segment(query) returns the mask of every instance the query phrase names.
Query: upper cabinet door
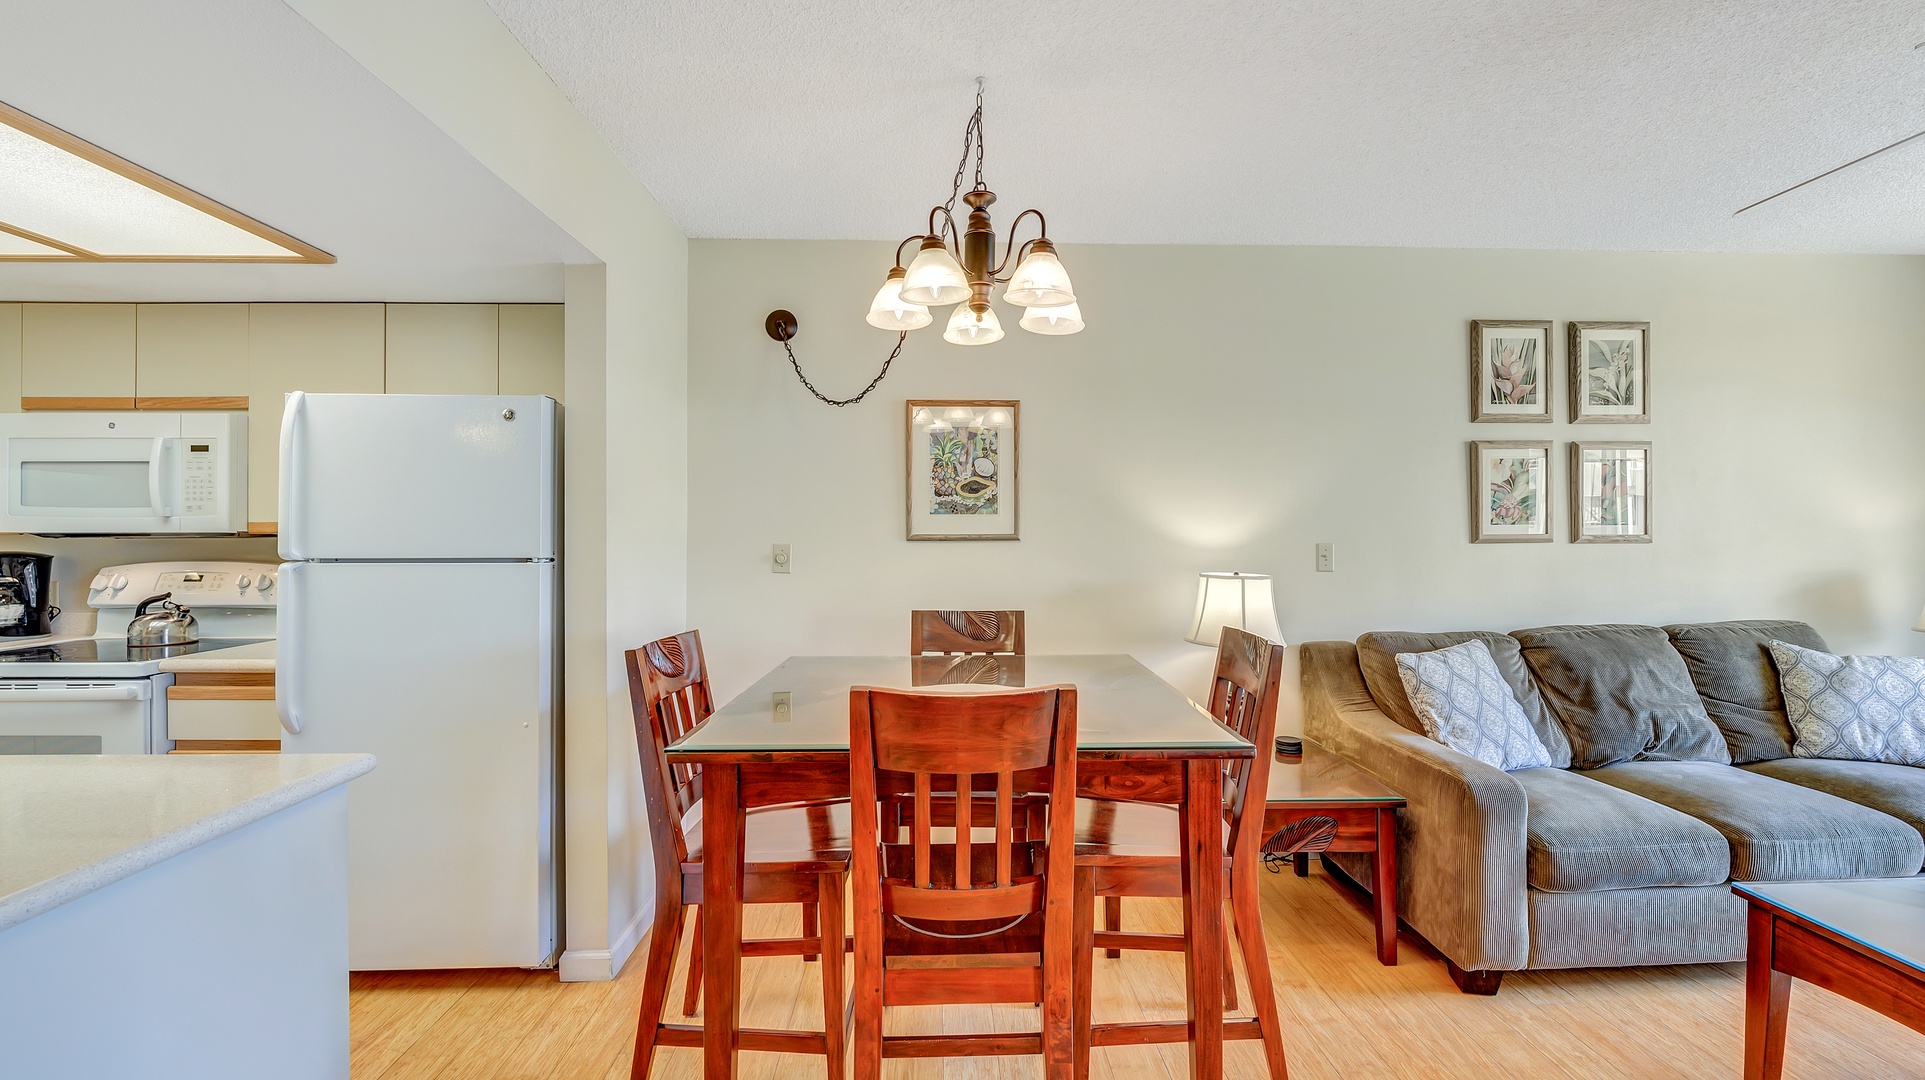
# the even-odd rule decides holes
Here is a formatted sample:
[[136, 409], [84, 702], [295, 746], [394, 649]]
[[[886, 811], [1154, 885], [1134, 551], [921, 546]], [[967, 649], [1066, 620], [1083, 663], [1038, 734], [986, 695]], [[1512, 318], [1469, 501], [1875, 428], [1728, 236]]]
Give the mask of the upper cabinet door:
[[490, 304], [392, 304], [387, 307], [386, 342], [386, 392], [393, 394], [496, 394], [498, 390], [498, 306]]
[[528, 395], [543, 394], [564, 402], [564, 306], [557, 304], [505, 304], [500, 306], [500, 354], [499, 375], [500, 393], [507, 395]]
[[23, 408], [132, 409], [136, 392], [136, 312], [133, 304], [23, 304], [21, 343]]
[[0, 304], [0, 412], [20, 412], [21, 364], [20, 358], [22, 305], [16, 304]]
[[136, 394], [141, 408], [178, 409], [246, 409], [251, 386], [249, 367], [249, 307], [244, 304], [142, 304], [137, 309], [137, 347]]
[[278, 462], [280, 429], [285, 393], [294, 390], [330, 393], [382, 393], [384, 384], [385, 308], [381, 303], [367, 304], [255, 304], [250, 306], [249, 359], [249, 523], [272, 526], [278, 515]]

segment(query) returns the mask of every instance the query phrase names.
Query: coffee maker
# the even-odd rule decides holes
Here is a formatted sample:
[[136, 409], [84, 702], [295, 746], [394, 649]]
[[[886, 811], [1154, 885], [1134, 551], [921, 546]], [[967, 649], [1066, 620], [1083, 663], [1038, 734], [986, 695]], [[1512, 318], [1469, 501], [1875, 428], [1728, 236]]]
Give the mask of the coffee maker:
[[51, 633], [51, 621], [60, 611], [48, 605], [52, 576], [52, 556], [34, 553], [0, 552], [0, 639], [41, 636]]

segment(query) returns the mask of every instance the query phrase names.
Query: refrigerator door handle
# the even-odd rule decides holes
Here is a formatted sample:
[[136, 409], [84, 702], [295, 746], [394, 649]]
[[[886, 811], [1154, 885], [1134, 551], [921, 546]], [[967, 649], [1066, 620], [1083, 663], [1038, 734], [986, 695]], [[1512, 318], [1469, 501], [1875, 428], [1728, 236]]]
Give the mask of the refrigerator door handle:
[[296, 533], [301, 515], [293, 509], [300, 505], [297, 488], [300, 471], [296, 466], [295, 457], [298, 430], [304, 411], [306, 392], [295, 390], [286, 395], [280, 434], [278, 456], [279, 490], [278, 494], [279, 554], [285, 559], [299, 559], [304, 557], [299, 548], [299, 538]]
[[290, 734], [299, 734], [302, 730], [298, 690], [298, 674], [305, 666], [305, 658], [300, 655], [302, 636], [300, 629], [300, 563], [282, 564], [279, 575], [280, 596], [277, 604], [278, 658], [275, 685], [275, 702], [277, 715], [283, 729]]

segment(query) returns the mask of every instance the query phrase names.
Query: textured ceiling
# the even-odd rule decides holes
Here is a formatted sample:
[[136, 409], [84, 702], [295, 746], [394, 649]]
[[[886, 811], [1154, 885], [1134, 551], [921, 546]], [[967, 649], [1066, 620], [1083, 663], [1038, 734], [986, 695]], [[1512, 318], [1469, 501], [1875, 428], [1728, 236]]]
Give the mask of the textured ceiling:
[[280, 0], [64, 0], [58, 3], [0, 0], [0, 99], [327, 251], [340, 260], [332, 266], [0, 264], [0, 299], [150, 299], [559, 300], [562, 291], [558, 263], [591, 259], [584, 249]]
[[977, 74], [988, 75], [988, 182], [1008, 204], [1046, 208], [1053, 235], [1067, 242], [1314, 244], [1666, 250], [1925, 251], [1925, 140], [1733, 219], [1733, 210], [1925, 126], [1925, 8], [1910, 0], [1603, 0], [1587, 3], [1540, 0], [1222, 0], [1218, 2], [843, 0], [488, 0], [509, 27], [693, 237], [902, 238], [947, 194]]

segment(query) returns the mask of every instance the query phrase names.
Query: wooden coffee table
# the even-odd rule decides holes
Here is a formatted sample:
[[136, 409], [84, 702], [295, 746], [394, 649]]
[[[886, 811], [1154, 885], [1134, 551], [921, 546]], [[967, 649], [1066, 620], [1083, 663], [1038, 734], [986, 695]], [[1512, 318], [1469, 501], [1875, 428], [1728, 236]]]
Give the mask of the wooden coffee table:
[[[1397, 964], [1397, 925], [1396, 810], [1405, 805], [1405, 799], [1362, 770], [1306, 739], [1300, 763], [1278, 756], [1271, 766], [1262, 835], [1266, 840], [1290, 824], [1312, 817], [1326, 817], [1336, 821], [1336, 835], [1323, 853], [1372, 853], [1370, 874], [1379, 961], [1386, 966]], [[1309, 852], [1294, 854], [1297, 875], [1307, 875]]]
[[1782, 1073], [1791, 979], [1801, 979], [1865, 1005], [1920, 1031], [1925, 1031], [1925, 877], [1832, 882], [1734, 883], [1733, 890], [1749, 902], [1744, 1076], [1749, 1080], [1776, 1080]]

